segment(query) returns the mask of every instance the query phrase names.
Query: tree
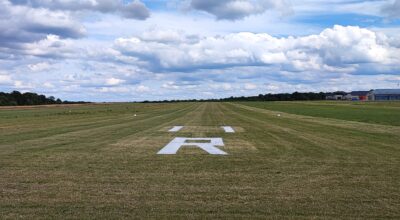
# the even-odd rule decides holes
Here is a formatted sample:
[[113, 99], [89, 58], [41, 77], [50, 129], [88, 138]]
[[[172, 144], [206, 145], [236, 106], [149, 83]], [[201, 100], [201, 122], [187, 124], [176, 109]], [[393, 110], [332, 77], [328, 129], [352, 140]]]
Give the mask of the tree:
[[[39, 95], [35, 93], [29, 93], [31, 92], [23, 93], [22, 95], [22, 93], [18, 91], [14, 91], [10, 93], [6, 93], [0, 92], [0, 106], [4, 106], [25, 105], [35, 105], [56, 104], [62, 104], [63, 102], [61, 99], [56, 99], [55, 97], [51, 96], [47, 98], [45, 95]], [[69, 104], [80, 103], [86, 103], [84, 102], [69, 102], [67, 101], [63, 103]]]

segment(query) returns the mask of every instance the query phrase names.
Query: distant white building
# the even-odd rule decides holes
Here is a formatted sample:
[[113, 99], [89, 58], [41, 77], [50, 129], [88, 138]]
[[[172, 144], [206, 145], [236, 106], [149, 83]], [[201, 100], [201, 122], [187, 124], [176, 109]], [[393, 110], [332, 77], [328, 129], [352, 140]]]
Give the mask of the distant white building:
[[326, 95], [326, 100], [344, 100], [345, 98], [346, 93], [345, 92], [337, 91], [339, 92], [330, 93]]

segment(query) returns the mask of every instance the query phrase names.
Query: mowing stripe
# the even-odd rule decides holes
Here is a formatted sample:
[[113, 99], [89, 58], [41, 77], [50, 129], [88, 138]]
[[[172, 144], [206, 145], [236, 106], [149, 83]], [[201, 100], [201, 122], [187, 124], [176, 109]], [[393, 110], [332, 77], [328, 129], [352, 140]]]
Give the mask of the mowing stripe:
[[234, 129], [230, 126], [222, 126], [222, 127], [226, 133], [235, 133]]
[[183, 127], [184, 126], [175, 126], [168, 131], [170, 132], [176, 132], [180, 131]]

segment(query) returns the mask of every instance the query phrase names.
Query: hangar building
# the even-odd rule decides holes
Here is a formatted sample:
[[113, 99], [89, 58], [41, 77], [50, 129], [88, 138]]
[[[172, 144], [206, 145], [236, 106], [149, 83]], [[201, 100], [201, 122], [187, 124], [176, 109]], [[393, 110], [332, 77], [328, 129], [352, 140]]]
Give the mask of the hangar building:
[[374, 101], [387, 101], [396, 100], [400, 100], [400, 89], [375, 89], [377, 90], [372, 90], [368, 95], [368, 99]]

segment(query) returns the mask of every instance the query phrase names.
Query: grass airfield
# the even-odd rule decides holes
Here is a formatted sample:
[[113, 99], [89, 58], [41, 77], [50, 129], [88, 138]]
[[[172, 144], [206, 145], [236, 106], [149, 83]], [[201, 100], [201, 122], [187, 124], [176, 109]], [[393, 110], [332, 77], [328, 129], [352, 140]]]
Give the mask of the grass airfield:
[[[119, 104], [100, 104], [92, 105], [0, 108], [0, 219], [22, 219], [86, 219], [135, 218], [170, 219], [211, 218], [242, 219], [288, 218], [345, 219], [400, 219], [400, 103], [312, 102], [245, 102], [241, 103]], [[176, 137], [222, 137], [225, 144], [221, 149], [227, 152], [227, 156], [210, 155], [198, 148], [181, 148], [177, 155], [157, 155], [156, 153]], [[219, 128], [224, 125], [232, 126], [237, 133], [226, 133]], [[167, 132], [170, 128], [179, 125], [186, 126], [177, 133]]]

